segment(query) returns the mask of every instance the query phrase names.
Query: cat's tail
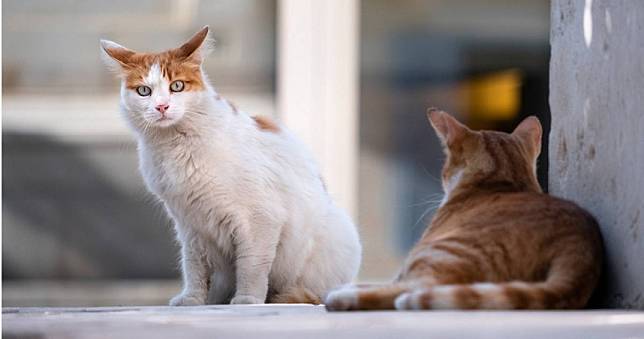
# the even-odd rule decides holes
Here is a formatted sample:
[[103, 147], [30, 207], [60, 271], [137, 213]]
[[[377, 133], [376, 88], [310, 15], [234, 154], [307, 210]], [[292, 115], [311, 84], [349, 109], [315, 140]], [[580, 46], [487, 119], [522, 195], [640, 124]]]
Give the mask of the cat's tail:
[[271, 298], [270, 299], [270, 303], [302, 303], [313, 304], [317, 305], [322, 303], [321, 298], [310, 290], [305, 287], [291, 287], [280, 293]]
[[434, 285], [416, 281], [398, 282], [392, 284], [377, 286], [349, 286], [330, 292], [325, 302], [327, 310], [364, 310], [387, 309], [412, 310], [431, 309], [571, 309], [584, 308], [599, 276], [599, 266], [591, 267], [582, 263], [565, 259], [553, 264], [546, 280], [538, 282], [528, 282], [518, 281], [498, 283], [478, 283], [468, 284]]
[[395, 308], [401, 310], [438, 309], [530, 309], [534, 310], [553, 309], [576, 309], [583, 308], [589, 300], [599, 275], [599, 267], [582, 270], [578, 267], [566, 267], [553, 264], [546, 280], [533, 282], [517, 281], [498, 283], [477, 283], [471, 284], [437, 285], [413, 290], [399, 295], [395, 301]]
[[423, 287], [412, 288], [407, 285], [398, 283], [374, 288], [347, 287], [333, 291], [329, 294], [325, 301], [326, 308], [331, 311], [364, 310], [383, 310], [387, 309], [410, 310], [436, 309], [440, 310], [455, 309], [539, 309], [562, 308], [582, 308], [585, 300], [581, 303], [573, 301], [565, 297], [566, 291], [560, 287], [551, 286], [549, 282], [518, 282], [486, 283], [444, 285], [427, 285]]
[[399, 310], [412, 310], [435, 309], [439, 310], [460, 309], [545, 309], [547, 304], [544, 299], [547, 294], [542, 283], [511, 282], [507, 283], [477, 283], [465, 285], [438, 285], [406, 292], [398, 296], [395, 301], [395, 308]]
[[581, 308], [585, 305], [587, 298], [577, 298], [566, 296], [564, 290], [550, 286], [548, 282], [524, 282], [516, 281], [505, 283], [476, 283], [468, 285], [441, 285], [415, 290], [401, 294], [395, 301], [395, 308], [399, 310], [445, 309], [485, 309], [489, 310], [530, 309], [536, 310], [549, 309], [568, 309]]

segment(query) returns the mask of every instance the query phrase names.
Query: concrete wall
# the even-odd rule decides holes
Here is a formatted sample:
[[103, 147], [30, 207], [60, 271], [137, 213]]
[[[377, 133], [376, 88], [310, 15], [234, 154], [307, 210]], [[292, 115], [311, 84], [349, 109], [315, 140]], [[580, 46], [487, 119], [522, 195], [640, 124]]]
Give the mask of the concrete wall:
[[575, 201], [595, 215], [601, 225], [607, 256], [605, 283], [598, 300], [601, 306], [644, 309], [644, 1], [569, 0], [551, 2], [551, 40], [552, 50], [550, 76], [550, 101], [552, 117], [552, 127], [550, 137], [550, 160], [549, 189], [552, 194]]

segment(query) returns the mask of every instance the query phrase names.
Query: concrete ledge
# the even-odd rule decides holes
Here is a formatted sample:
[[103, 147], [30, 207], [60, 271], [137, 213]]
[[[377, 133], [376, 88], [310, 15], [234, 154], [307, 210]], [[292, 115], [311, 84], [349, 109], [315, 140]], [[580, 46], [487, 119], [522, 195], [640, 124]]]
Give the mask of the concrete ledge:
[[416, 312], [365, 312], [327, 313], [323, 306], [303, 305], [228, 305], [189, 307], [116, 307], [94, 308], [2, 308], [3, 338], [216, 338], [346, 338], [462, 338], [466, 337], [495, 338], [642, 338], [644, 334], [644, 312], [614, 311], [522, 312], [463, 311], [448, 312], [440, 311]]

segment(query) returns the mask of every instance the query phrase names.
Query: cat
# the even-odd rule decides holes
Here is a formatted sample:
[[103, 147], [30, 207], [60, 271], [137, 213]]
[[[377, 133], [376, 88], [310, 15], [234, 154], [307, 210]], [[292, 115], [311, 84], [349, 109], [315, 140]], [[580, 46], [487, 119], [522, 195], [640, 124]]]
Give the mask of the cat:
[[281, 123], [266, 117], [252, 117], [236, 108], [218, 94], [209, 83], [202, 64], [210, 48], [209, 30], [206, 26], [178, 48], [155, 54], [135, 52], [108, 40], [100, 40], [102, 55], [109, 67], [115, 70], [121, 79], [121, 111], [137, 139], [140, 168], [146, 186], [161, 201], [172, 220], [181, 249], [182, 292], [170, 300], [170, 305], [201, 305], [207, 303], [254, 304], [268, 302], [290, 302], [319, 303], [330, 289], [347, 284], [355, 278], [361, 261], [361, 246], [356, 228], [346, 213], [335, 205], [325, 187], [316, 164], [305, 147]]
[[441, 141], [447, 157], [442, 173], [442, 180], [445, 196], [430, 224], [407, 258], [397, 278], [391, 284], [347, 286], [331, 292], [326, 299], [326, 307], [330, 310], [359, 310], [382, 309], [414, 310], [427, 309], [577, 309], [585, 306], [598, 281], [602, 263], [602, 243], [598, 225], [590, 214], [573, 203], [543, 194], [536, 177], [536, 161], [541, 149], [542, 129], [538, 118], [528, 117], [510, 134], [491, 131], [472, 131], [444, 112], [431, 108], [426, 115]]

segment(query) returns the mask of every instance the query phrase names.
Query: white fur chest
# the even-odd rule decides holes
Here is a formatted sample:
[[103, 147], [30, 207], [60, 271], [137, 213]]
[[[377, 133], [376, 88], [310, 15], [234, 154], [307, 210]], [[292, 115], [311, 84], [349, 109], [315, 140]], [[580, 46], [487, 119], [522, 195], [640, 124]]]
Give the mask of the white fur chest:
[[[193, 234], [198, 238], [213, 243], [220, 251], [225, 253], [231, 251], [230, 233], [232, 232], [231, 223], [238, 212], [232, 208], [234, 197], [231, 193], [235, 191], [229, 174], [234, 163], [233, 159], [226, 159], [212, 151], [210, 147], [203, 145], [192, 145], [185, 143], [179, 145], [146, 149], [144, 144], [140, 145], [139, 153], [140, 159], [140, 170], [147, 186], [164, 204], [169, 214], [174, 220], [179, 236]], [[217, 162], [227, 166], [216, 166]]]

